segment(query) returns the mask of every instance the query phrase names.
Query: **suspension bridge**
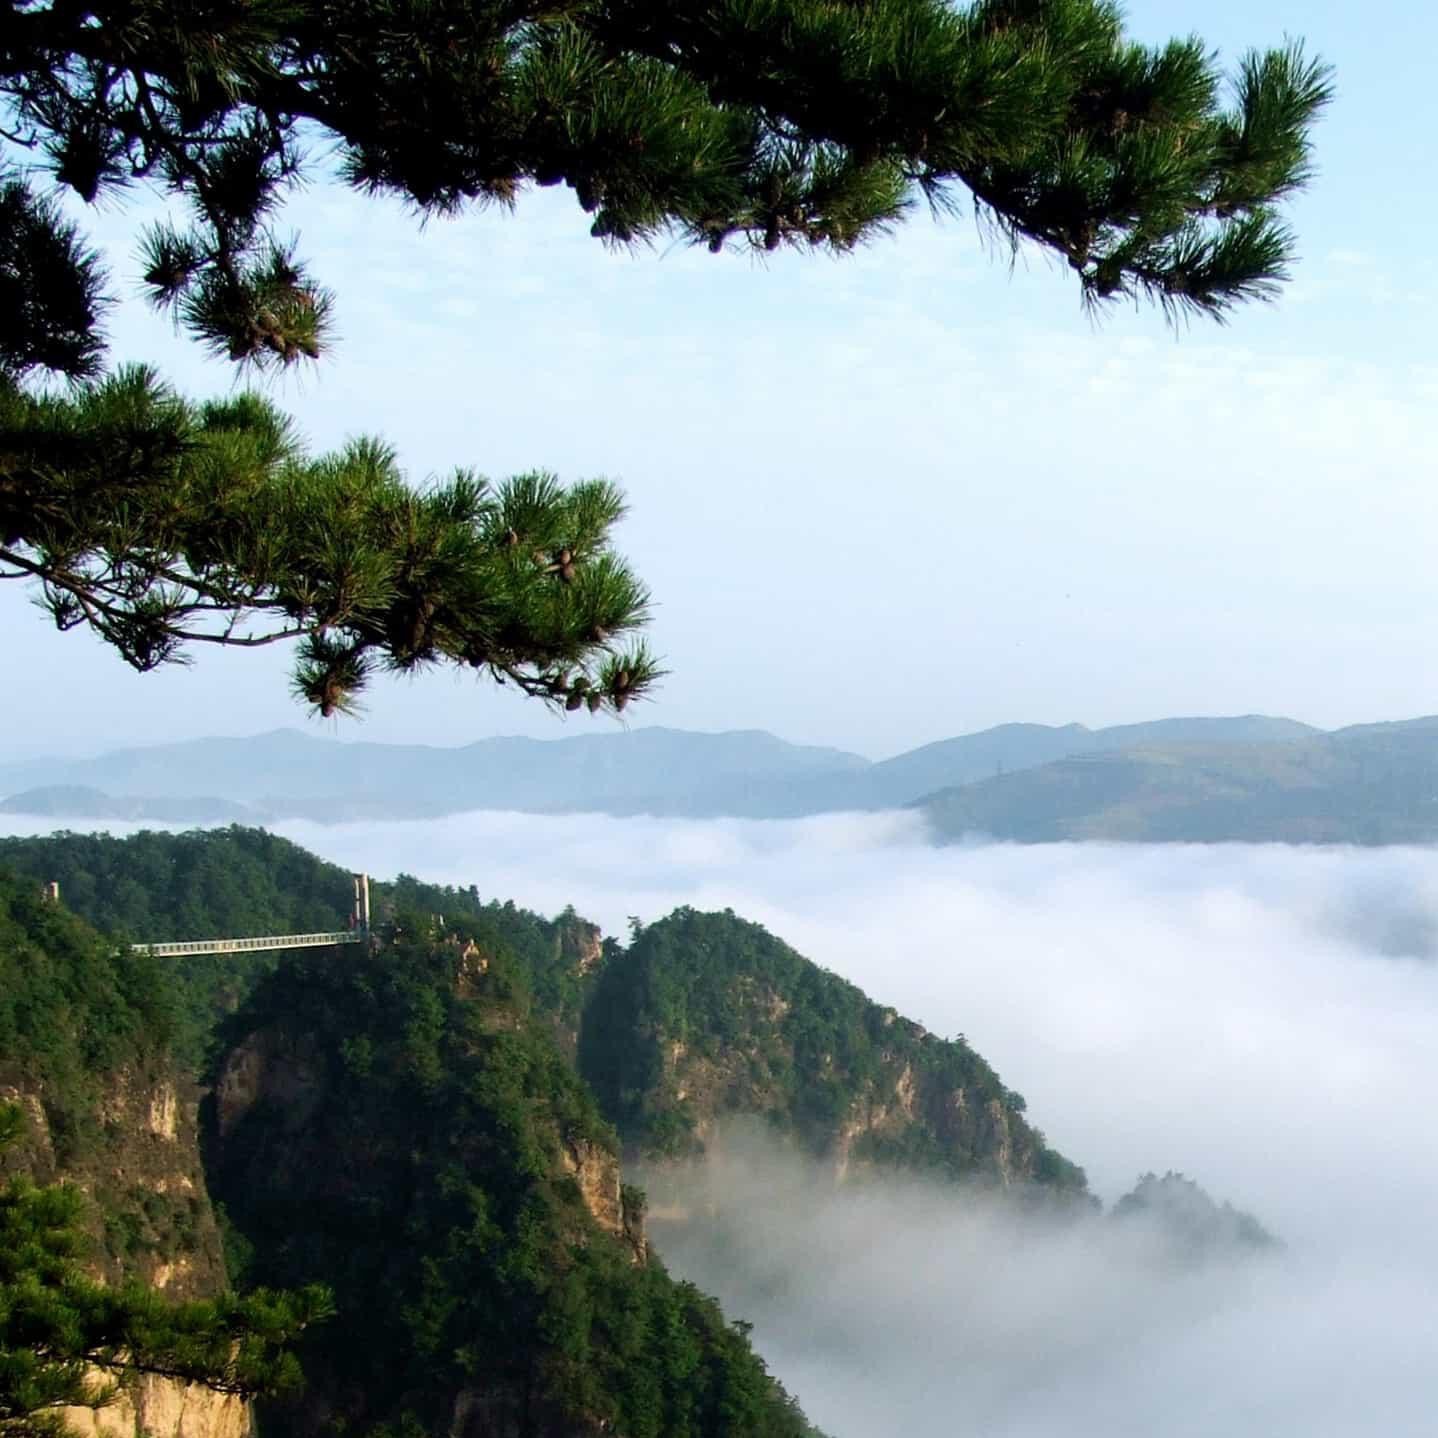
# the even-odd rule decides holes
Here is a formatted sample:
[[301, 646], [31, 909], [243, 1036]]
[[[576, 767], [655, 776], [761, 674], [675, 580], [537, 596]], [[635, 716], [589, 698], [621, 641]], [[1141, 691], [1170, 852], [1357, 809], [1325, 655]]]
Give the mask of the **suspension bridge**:
[[[251, 937], [216, 938], [132, 944], [132, 950], [160, 957], [181, 957], [251, 953], [259, 951], [329, 947], [367, 943], [371, 934], [369, 876], [361, 873], [354, 875], [354, 907], [349, 928], [336, 931]], [[58, 898], [58, 886], [51, 885], [52, 890]]]

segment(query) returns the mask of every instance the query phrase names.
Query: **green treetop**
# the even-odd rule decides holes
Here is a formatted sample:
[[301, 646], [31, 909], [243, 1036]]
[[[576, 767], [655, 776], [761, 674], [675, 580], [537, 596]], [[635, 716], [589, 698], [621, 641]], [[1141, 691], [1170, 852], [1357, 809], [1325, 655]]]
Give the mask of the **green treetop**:
[[[601, 241], [630, 245], [669, 233], [709, 247], [850, 249], [900, 221], [917, 200], [946, 209], [967, 204], [1006, 241], [1033, 244], [1070, 264], [1086, 302], [1152, 299], [1171, 314], [1222, 317], [1238, 302], [1275, 294], [1294, 247], [1276, 208], [1310, 177], [1310, 126], [1330, 95], [1327, 69], [1296, 46], [1246, 55], [1228, 78], [1197, 37], [1148, 48], [1130, 41], [1110, 0], [686, 0], [365, 0], [107, 0], [13, 0], [0, 43], [0, 103], [12, 166], [0, 185], [0, 375], [16, 394], [37, 373], [93, 382], [103, 369], [104, 273], [80, 234], [34, 186], [44, 174], [90, 203], [142, 180], [167, 189], [187, 218], [151, 228], [142, 239], [148, 297], [217, 354], [264, 370], [323, 354], [336, 301], [274, 224], [308, 153], [336, 153], [343, 178], [365, 192], [398, 194], [423, 214], [516, 200], [529, 185], [569, 185]], [[274, 497], [224, 447], [192, 433], [220, 498], [212, 545], [188, 543], [212, 522], [203, 488], [180, 488], [171, 514], [124, 491], [155, 445], [154, 494], [174, 482], [173, 415], [204, 431], [197, 412], [135, 376], [48, 406], [16, 397], [4, 415], [0, 465], [0, 574], [39, 576], [59, 623], [89, 623], [142, 668], [176, 656], [190, 638], [254, 643], [297, 630], [310, 637], [299, 686], [312, 701], [335, 708], [375, 660], [405, 668], [437, 658], [473, 664], [568, 706], [626, 703], [654, 677], [647, 655], [615, 653], [608, 636], [643, 621], [643, 596], [602, 542], [618, 506], [612, 490], [519, 482], [533, 526], [502, 519], [509, 501], [462, 477], [421, 498], [403, 488], [388, 452], [363, 446], [322, 461], [282, 461], [291, 489]], [[356, 511], [363, 543], [302, 545], [280, 533], [299, 507], [311, 532], [347, 530]], [[55, 496], [82, 491], [93, 511], [56, 547]], [[99, 423], [118, 401], [140, 407], [137, 443]], [[253, 533], [241, 541], [225, 505], [244, 493]], [[480, 598], [484, 620], [455, 622], [456, 606]], [[479, 550], [513, 533], [506, 554]]]

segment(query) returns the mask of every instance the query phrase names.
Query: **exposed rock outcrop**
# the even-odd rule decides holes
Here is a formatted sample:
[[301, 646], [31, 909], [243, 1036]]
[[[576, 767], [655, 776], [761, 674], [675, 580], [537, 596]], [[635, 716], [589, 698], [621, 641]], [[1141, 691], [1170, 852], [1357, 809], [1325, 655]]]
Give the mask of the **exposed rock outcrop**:
[[[218, 1231], [207, 1193], [197, 1137], [198, 1092], [170, 1073], [123, 1070], [107, 1076], [95, 1100], [93, 1119], [80, 1135], [56, 1133], [42, 1083], [0, 1085], [0, 1102], [18, 1103], [27, 1120], [22, 1140], [4, 1161], [7, 1173], [25, 1173], [38, 1183], [68, 1182], [88, 1195], [87, 1224], [95, 1240], [89, 1265], [95, 1277], [108, 1282], [134, 1278], [175, 1299], [209, 1297], [225, 1291], [226, 1279]], [[109, 1402], [98, 1408], [78, 1407], [60, 1410], [68, 1431], [80, 1438], [247, 1438], [252, 1429], [252, 1407], [242, 1399], [181, 1381], [148, 1375], [127, 1378]]]
[[935, 1170], [967, 1181], [1081, 1196], [1086, 1184], [1081, 1170], [1049, 1149], [1042, 1134], [1025, 1122], [1023, 1101], [961, 1037], [945, 1040], [867, 999], [858, 989], [808, 961], [761, 928], [732, 915], [682, 910], [641, 932], [600, 971], [586, 1014], [579, 1050], [580, 1066], [624, 1140], [627, 1154], [651, 1163], [697, 1156], [715, 1141], [718, 1125], [744, 1117], [761, 1119], [845, 1181], [863, 1167]]
[[259, 1103], [273, 1104], [289, 1130], [302, 1129], [322, 1097], [322, 1067], [306, 1044], [294, 1036], [269, 1027], [250, 1035], [227, 1055], [215, 1085], [214, 1096], [216, 1127], [223, 1138]]
[[561, 954], [574, 973], [581, 977], [589, 975], [601, 961], [603, 953], [602, 933], [597, 925], [576, 917], [566, 917], [561, 923], [558, 936]]
[[91, 1198], [87, 1224], [95, 1240], [91, 1265], [96, 1277], [110, 1282], [132, 1277], [180, 1299], [223, 1292], [226, 1282], [219, 1236], [207, 1193], [197, 1137], [198, 1090], [166, 1071], [142, 1072], [126, 1069], [107, 1076], [96, 1098], [93, 1114], [77, 1135], [72, 1113], [59, 1135], [43, 1084], [29, 1082], [0, 1085], [0, 1102], [18, 1103], [28, 1120], [21, 1140], [4, 1161], [4, 1172], [24, 1172], [39, 1184], [67, 1181]]
[[252, 1430], [251, 1406], [239, 1398], [174, 1380], [145, 1376], [121, 1391], [111, 1402], [97, 1409], [80, 1407], [60, 1410], [68, 1429], [79, 1438], [203, 1438], [248, 1438]]

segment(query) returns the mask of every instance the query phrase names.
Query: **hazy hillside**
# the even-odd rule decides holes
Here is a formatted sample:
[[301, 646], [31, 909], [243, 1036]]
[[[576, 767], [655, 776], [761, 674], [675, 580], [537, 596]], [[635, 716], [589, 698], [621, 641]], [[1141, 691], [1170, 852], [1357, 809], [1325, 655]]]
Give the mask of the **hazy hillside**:
[[1377, 844], [1438, 841], [1438, 718], [1362, 726], [1294, 741], [1240, 745], [1188, 744], [1155, 745], [1061, 760], [1024, 772], [997, 776], [930, 796], [919, 805], [939, 838], [952, 841], [974, 833], [1023, 842], [1066, 840], [1294, 842]]
[[[1255, 715], [1229, 718], [1173, 718], [1094, 730], [1078, 723], [1058, 727], [1016, 723], [929, 744], [874, 765], [856, 776], [846, 776], [830, 786], [831, 801], [812, 808], [880, 808], [901, 807], [945, 787], [969, 784], [1003, 774], [1030, 769], [1063, 758], [1156, 743], [1203, 742], [1221, 744], [1286, 741], [1308, 737], [1321, 732], [1294, 720]], [[808, 788], [815, 797], [820, 794], [822, 781], [817, 781]]]
[[253, 804], [275, 815], [312, 815], [318, 818], [421, 816], [470, 809], [518, 809], [532, 812], [719, 813], [762, 796], [766, 786], [812, 774], [842, 774], [866, 767], [868, 760], [839, 750], [793, 745], [760, 731], [703, 734], [655, 727], [590, 733], [561, 739], [490, 738], [459, 748], [333, 742], [289, 729], [243, 739], [207, 739], [113, 752], [94, 759], [0, 766], [0, 792], [60, 785], [86, 786], [107, 796], [194, 798], [213, 796]]
[[81, 785], [50, 785], [27, 790], [0, 800], [0, 813], [33, 815], [64, 819], [111, 819], [192, 824], [218, 822], [261, 821], [266, 817], [248, 806], [234, 801], [212, 797], [179, 797], [128, 795], [116, 797], [94, 788]]
[[[139, 818], [201, 822], [231, 818], [307, 817], [321, 819], [422, 817], [474, 809], [688, 816], [792, 817], [849, 809], [868, 810], [903, 806], [946, 787], [1040, 766], [1056, 759], [1140, 743], [1190, 741], [1233, 743], [1300, 738], [1316, 732], [1294, 720], [1251, 717], [1165, 720], [1110, 729], [1013, 724], [929, 745], [878, 763], [839, 750], [791, 744], [761, 730], [710, 734], [659, 728], [598, 731], [556, 740], [496, 738], [457, 748], [334, 742], [289, 729], [243, 739], [205, 739], [116, 752], [87, 760], [0, 765], [0, 789], [7, 811], [81, 818]], [[248, 815], [225, 809], [236, 804], [251, 806]]]

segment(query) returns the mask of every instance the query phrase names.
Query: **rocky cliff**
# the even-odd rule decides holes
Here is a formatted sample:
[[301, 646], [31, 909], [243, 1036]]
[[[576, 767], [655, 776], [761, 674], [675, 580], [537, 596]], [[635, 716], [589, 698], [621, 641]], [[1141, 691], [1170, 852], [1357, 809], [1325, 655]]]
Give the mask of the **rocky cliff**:
[[734, 1438], [805, 1438], [813, 1431], [712, 1301], [671, 1280], [644, 1243], [641, 1200], [622, 1182], [615, 1139], [504, 956], [461, 933], [429, 931], [407, 919], [376, 952], [296, 960], [266, 980], [228, 1026], [228, 1048], [216, 1074], [207, 1138], [210, 1180], [252, 1250], [251, 1280], [286, 1287], [321, 1280], [334, 1289], [339, 1317], [306, 1337], [301, 1353], [309, 1384], [299, 1401], [262, 1406], [262, 1427], [276, 1438], [317, 1438], [336, 1429], [447, 1432], [461, 1438], [580, 1438], [613, 1432], [644, 1438], [732, 1434]]
[[[95, 1277], [111, 1282], [134, 1278], [174, 1298], [201, 1298], [225, 1291], [226, 1276], [220, 1236], [206, 1187], [197, 1138], [198, 1090], [169, 1058], [166, 1042], [168, 1019], [158, 975], [128, 959], [33, 887], [0, 876], [0, 1103], [17, 1105], [26, 1120], [19, 1140], [0, 1155], [0, 1176], [24, 1174], [40, 1184], [69, 1183], [85, 1194], [85, 1222], [93, 1241], [87, 1263]], [[64, 1410], [64, 1418], [84, 1438], [243, 1438], [251, 1430], [248, 1404], [212, 1391], [155, 1376], [129, 1381], [104, 1408]]]
[[683, 1159], [701, 1154], [727, 1119], [755, 1117], [832, 1165], [838, 1179], [863, 1166], [937, 1170], [958, 1178], [1010, 1187], [1082, 1194], [1083, 1172], [1054, 1151], [1024, 1117], [1024, 1102], [963, 1039], [944, 1041], [810, 962], [759, 927], [732, 915], [681, 911], [639, 933], [628, 948], [609, 957], [587, 1005], [580, 1046], [580, 1068], [632, 1153], [646, 1159]]

